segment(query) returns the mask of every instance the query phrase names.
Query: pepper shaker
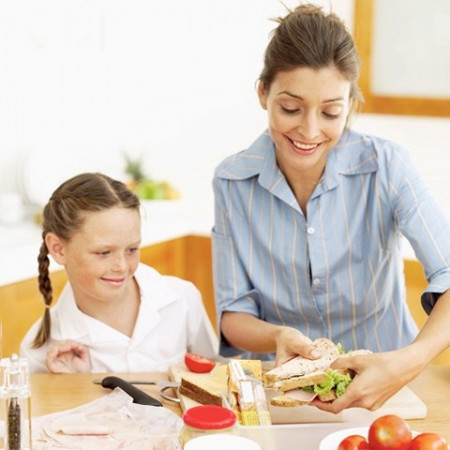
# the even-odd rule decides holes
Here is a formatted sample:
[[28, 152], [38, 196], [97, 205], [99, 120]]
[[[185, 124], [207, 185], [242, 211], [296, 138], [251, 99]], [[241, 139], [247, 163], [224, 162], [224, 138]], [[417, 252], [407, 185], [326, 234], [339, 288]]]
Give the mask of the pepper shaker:
[[0, 409], [1, 419], [5, 424], [5, 431], [1, 448], [7, 450], [27, 450], [31, 449], [31, 428], [30, 405], [30, 391], [28, 361], [24, 358], [19, 358], [15, 353], [9, 358], [3, 358], [0, 362], [1, 381], [0, 390], [0, 397], [1, 405]]

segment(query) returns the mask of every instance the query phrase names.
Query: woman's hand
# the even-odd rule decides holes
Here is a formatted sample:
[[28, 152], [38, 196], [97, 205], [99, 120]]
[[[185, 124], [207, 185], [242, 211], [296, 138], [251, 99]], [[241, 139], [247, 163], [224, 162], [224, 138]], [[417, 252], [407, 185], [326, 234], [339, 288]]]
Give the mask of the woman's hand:
[[296, 329], [289, 327], [278, 327], [278, 330], [276, 340], [276, 367], [286, 362], [299, 355], [309, 359], [318, 359], [321, 355], [312, 346], [312, 340]]
[[370, 410], [375, 410], [379, 408], [391, 397], [420, 373], [423, 368], [413, 351], [412, 345], [395, 351], [342, 357], [337, 359], [330, 367], [334, 369], [345, 369], [354, 371], [356, 375], [344, 394], [332, 402], [325, 402], [315, 399], [311, 404], [322, 410], [334, 413], [338, 413], [347, 408], [354, 407], [361, 407]]
[[54, 341], [50, 346], [47, 352], [46, 363], [48, 370], [53, 373], [78, 373], [82, 372], [87, 373], [91, 371], [91, 367], [89, 351], [87, 347], [75, 341], [69, 340], [62, 341]]
[[256, 353], [271, 353], [276, 352], [276, 364], [277, 366], [299, 355], [311, 359], [319, 358], [321, 355], [316, 353], [311, 345], [312, 340], [296, 329], [290, 327], [277, 325], [266, 322], [261, 319], [248, 313], [230, 312], [225, 311], [222, 315], [221, 324], [221, 331], [227, 340], [229, 344], [239, 349], [249, 351]]

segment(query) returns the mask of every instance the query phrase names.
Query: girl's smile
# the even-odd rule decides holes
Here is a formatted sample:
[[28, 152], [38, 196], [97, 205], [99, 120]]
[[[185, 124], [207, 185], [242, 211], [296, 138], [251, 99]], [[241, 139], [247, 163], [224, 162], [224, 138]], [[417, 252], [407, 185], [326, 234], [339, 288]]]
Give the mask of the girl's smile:
[[108, 284], [112, 285], [114, 287], [120, 287], [124, 284], [125, 280], [125, 278], [122, 278], [118, 279], [102, 277], [101, 279]]

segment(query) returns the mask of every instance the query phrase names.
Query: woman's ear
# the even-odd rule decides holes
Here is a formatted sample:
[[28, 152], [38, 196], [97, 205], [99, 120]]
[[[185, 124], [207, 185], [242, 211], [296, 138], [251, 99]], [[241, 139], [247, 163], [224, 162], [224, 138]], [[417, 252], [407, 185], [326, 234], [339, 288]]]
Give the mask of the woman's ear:
[[263, 81], [259, 81], [257, 90], [260, 104], [261, 105], [263, 109], [267, 109], [267, 92], [264, 85]]
[[45, 242], [49, 253], [58, 264], [63, 265], [65, 264], [65, 253], [64, 242], [59, 236], [52, 232], [48, 232], [45, 237]]

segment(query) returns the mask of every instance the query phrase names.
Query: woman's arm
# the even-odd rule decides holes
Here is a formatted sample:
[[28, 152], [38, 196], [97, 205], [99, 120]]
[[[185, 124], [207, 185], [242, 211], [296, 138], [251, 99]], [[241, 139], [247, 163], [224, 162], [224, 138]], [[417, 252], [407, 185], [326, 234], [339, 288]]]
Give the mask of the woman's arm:
[[434, 306], [427, 320], [412, 345], [416, 350], [417, 356], [421, 356], [425, 359], [424, 363], [426, 365], [442, 352], [450, 346], [450, 289], [441, 295]]
[[223, 312], [221, 322], [221, 331], [229, 343], [236, 348], [257, 353], [269, 353], [276, 352], [276, 366], [289, 360], [298, 355], [313, 359], [320, 357], [311, 347], [311, 339], [304, 335], [299, 331], [290, 327], [274, 325], [264, 321], [250, 314], [235, 312]]
[[332, 367], [338, 369], [353, 369], [357, 374], [344, 395], [340, 397], [331, 403], [313, 402], [316, 406], [323, 410], [336, 413], [350, 407], [362, 407], [373, 410], [378, 409], [391, 397], [414, 378], [438, 355], [450, 346], [450, 329], [448, 325], [450, 321], [450, 291], [446, 291], [438, 300], [424, 326], [412, 344], [395, 351], [359, 356], [340, 358], [333, 363]]

